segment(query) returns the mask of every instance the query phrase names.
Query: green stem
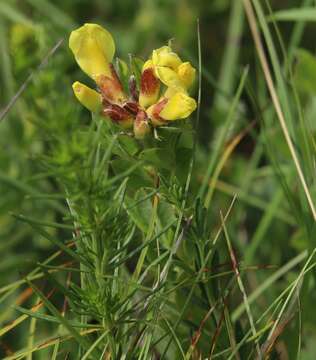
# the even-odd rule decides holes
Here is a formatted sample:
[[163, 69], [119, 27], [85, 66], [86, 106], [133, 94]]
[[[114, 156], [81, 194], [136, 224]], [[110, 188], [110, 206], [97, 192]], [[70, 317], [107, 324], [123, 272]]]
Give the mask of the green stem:
[[[149, 241], [152, 236], [153, 236], [155, 225], [157, 214], [157, 209], [159, 201], [157, 194], [155, 194], [153, 200], [153, 206], [152, 211], [151, 218], [148, 230], [146, 235], [145, 242]], [[132, 282], [135, 283], [138, 281], [140, 273], [144, 263], [147, 253], [148, 249], [147, 245], [142, 251], [140, 255], [134, 272], [132, 278]]]

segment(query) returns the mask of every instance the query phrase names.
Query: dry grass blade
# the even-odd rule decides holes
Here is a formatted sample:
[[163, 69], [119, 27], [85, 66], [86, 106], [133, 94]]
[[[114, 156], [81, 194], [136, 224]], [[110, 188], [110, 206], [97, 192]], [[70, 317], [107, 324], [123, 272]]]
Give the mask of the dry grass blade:
[[[244, 302], [249, 321], [252, 334], [255, 339], [257, 335], [257, 331], [255, 327], [255, 322], [252, 315], [249, 303], [247, 294], [241, 278], [241, 276], [238, 265], [238, 262], [231, 243], [230, 240], [227, 230], [223, 215], [221, 212], [221, 217], [222, 225], [227, 245], [232, 264], [232, 267], [235, 273], [238, 285], [241, 292], [243, 296], [243, 302]], [[255, 341], [256, 345], [255, 343], [258, 359], [262, 359], [261, 351], [258, 343], [256, 339]]]
[[308, 202], [313, 216], [314, 220], [316, 220], [316, 212], [314, 204], [310, 193], [299, 161], [287, 127], [285, 119], [280, 103], [275, 87], [273, 82], [271, 73], [260, 36], [253, 8], [250, 0], [243, 0], [243, 2], [255, 45], [259, 58], [263, 71], [264, 75], [270, 94], [278, 118], [286, 141], [295, 165], [297, 172], [305, 193]]
[[[69, 334], [61, 336], [53, 337], [47, 340], [45, 340], [34, 345], [35, 346], [31, 349], [24, 349], [20, 351], [19, 351], [12, 355], [5, 358], [3, 359], [6, 360], [13, 360], [25, 358], [28, 354], [36, 352], [41, 350], [46, 349], [54, 345], [59, 342], [59, 343], [63, 343], [73, 339], [73, 335], [67, 335]], [[87, 336], [87, 335], [99, 332], [101, 330], [98, 328], [94, 329], [94, 328], [91, 329], [85, 330], [80, 332], [81, 337], [82, 336]]]
[[197, 329], [192, 337], [191, 341], [191, 345], [186, 355], [186, 358], [189, 359], [192, 355], [201, 337], [203, 329], [207, 321], [214, 311], [219, 302], [220, 301], [216, 301], [213, 305], [208, 311], [200, 323], [199, 327]]
[[[30, 316], [25, 314], [20, 316], [16, 319], [12, 321], [12, 322], [1, 329], [0, 330], [0, 337], [1, 337], [13, 329], [24, 321], [29, 318], [29, 317]], [[29, 298], [29, 296], [33, 293], [32, 289], [28, 288], [22, 293], [22, 295], [18, 300], [16, 303], [17, 305], [22, 303]], [[29, 310], [34, 313], [41, 309], [44, 304], [44, 303], [40, 301]], [[48, 298], [52, 295], [53, 291], [51, 291], [47, 296]]]
[[209, 189], [206, 196], [205, 202], [205, 206], [208, 208], [210, 205], [219, 176], [227, 161], [237, 146], [242, 140], [249, 132], [254, 126], [256, 122], [252, 121], [247, 127], [234, 137], [223, 152], [222, 156], [220, 158], [216, 167], [215, 166], [214, 174], [210, 180], [209, 185]]

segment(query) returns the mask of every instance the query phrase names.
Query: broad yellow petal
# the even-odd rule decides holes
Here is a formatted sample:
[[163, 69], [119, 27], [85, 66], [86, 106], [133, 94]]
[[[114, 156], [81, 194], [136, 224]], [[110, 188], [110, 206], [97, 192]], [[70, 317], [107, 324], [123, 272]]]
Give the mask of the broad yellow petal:
[[72, 32], [69, 39], [69, 46], [73, 53], [77, 62], [83, 71], [88, 74], [91, 78], [95, 79], [101, 75], [111, 76], [111, 72], [108, 64], [113, 60], [113, 58], [115, 51], [115, 43], [110, 33], [99, 25], [95, 24], [86, 24], [81, 27], [73, 31]]
[[152, 55], [152, 61], [154, 65], [158, 65], [161, 55], [167, 54], [171, 52], [173, 50], [168, 46], [163, 46], [157, 49], [153, 50]]
[[177, 87], [168, 87], [164, 93], [163, 96], [163, 98], [171, 99], [176, 93], [181, 92], [185, 93], [186, 95], [186, 91], [184, 89]]
[[79, 82], [75, 82], [72, 86], [75, 95], [81, 104], [86, 107], [86, 108], [92, 112], [96, 113], [100, 111], [102, 103], [102, 99], [101, 94], [85, 85]]
[[159, 66], [155, 67], [155, 72], [156, 76], [160, 79], [160, 81], [168, 87], [181, 88], [183, 87], [182, 83], [180, 80], [177, 72], [167, 67], [162, 67]]
[[196, 109], [197, 105], [195, 100], [182, 92], [178, 92], [172, 96], [168, 101], [162, 110], [159, 115], [163, 120], [170, 121], [187, 118], [192, 112]]
[[189, 62], [184, 62], [178, 67], [177, 72], [180, 80], [185, 88], [188, 89], [193, 83], [195, 79], [195, 75], [196, 71]]

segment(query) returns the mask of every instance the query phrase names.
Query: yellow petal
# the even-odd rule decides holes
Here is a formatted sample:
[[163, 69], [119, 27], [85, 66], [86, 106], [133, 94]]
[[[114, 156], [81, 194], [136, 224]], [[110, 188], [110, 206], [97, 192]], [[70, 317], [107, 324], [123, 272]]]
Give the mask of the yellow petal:
[[168, 87], [164, 93], [163, 96], [163, 98], [165, 98], [169, 99], [173, 97], [176, 93], [181, 92], [187, 94], [186, 90], [178, 87]]
[[183, 86], [182, 82], [180, 80], [177, 72], [167, 67], [162, 67], [159, 66], [155, 67], [155, 73], [162, 83], [169, 87], [180, 88], [184, 87]]
[[180, 80], [185, 88], [189, 88], [193, 83], [195, 79], [195, 73], [196, 71], [189, 62], [183, 62], [178, 68], [177, 72]]
[[178, 92], [172, 96], [168, 101], [162, 110], [159, 115], [164, 120], [170, 121], [187, 118], [192, 112], [196, 109], [197, 105], [195, 100], [182, 92]]
[[161, 56], [161, 55], [165, 55], [171, 52], [172, 51], [170, 47], [168, 46], [164, 46], [158, 49], [153, 50], [152, 55], [152, 61], [154, 65], [159, 65], [159, 60]]
[[168, 46], [164, 46], [160, 48], [153, 51], [152, 56], [152, 60], [154, 65], [157, 66], [163, 66], [175, 70], [180, 66], [182, 62], [178, 55], [172, 51], [172, 49]]
[[147, 94], [143, 92], [140, 92], [139, 97], [139, 103], [141, 107], [146, 109], [157, 101], [159, 97], [159, 87], [157, 87], [157, 90], [152, 94]]
[[154, 67], [153, 61], [150, 59], [146, 61], [143, 66], [142, 71], [142, 72], [147, 69], [150, 68]]
[[79, 82], [75, 82], [72, 86], [75, 95], [81, 104], [86, 107], [86, 108], [92, 112], [96, 113], [100, 111], [102, 103], [102, 98], [100, 94], [96, 91], [83, 84]]
[[153, 61], [155, 60], [155, 56], [159, 56], [159, 55], [168, 53], [172, 52], [172, 50], [170, 46], [163, 46], [157, 49], [153, 50]]
[[111, 76], [111, 72], [108, 64], [113, 60], [113, 58], [115, 51], [115, 46], [114, 41], [111, 35], [107, 30], [96, 24], [86, 24], [81, 27], [73, 31], [72, 32], [69, 39], [69, 46], [73, 53], [77, 62], [83, 71], [94, 79], [101, 75]]

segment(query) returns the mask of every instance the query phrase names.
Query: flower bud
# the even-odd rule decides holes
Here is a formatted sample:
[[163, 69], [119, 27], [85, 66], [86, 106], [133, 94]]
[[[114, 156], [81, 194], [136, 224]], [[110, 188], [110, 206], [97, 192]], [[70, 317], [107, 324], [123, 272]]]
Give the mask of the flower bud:
[[149, 132], [150, 134], [150, 126], [148, 122], [148, 118], [146, 112], [142, 110], [141, 109], [138, 113], [134, 122], [134, 134], [136, 139], [143, 139]]

